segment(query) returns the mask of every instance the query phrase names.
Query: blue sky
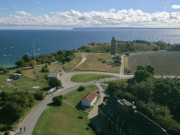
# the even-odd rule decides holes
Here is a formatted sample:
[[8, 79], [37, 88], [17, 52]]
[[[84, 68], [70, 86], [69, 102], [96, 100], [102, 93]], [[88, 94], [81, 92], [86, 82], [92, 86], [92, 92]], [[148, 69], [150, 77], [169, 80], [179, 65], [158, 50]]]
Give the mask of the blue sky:
[[176, 27], [180, 27], [180, 0], [36, 0], [0, 0], [0, 28], [13, 28], [22, 26], [26, 28], [31, 27], [37, 28], [48, 27], [68, 28], [79, 27], [130, 27]]

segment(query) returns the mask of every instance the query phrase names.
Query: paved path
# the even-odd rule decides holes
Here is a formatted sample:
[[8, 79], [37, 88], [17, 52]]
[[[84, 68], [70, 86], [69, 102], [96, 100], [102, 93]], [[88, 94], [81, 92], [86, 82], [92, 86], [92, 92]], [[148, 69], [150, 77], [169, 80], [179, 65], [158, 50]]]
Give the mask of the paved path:
[[94, 105], [93, 109], [89, 112], [88, 119], [91, 119], [97, 116], [98, 114], [98, 107], [101, 103], [102, 104], [104, 97], [105, 97], [104, 90], [101, 86], [100, 83], [96, 83], [96, 86], [99, 88], [100, 92], [100, 98], [96, 104]]

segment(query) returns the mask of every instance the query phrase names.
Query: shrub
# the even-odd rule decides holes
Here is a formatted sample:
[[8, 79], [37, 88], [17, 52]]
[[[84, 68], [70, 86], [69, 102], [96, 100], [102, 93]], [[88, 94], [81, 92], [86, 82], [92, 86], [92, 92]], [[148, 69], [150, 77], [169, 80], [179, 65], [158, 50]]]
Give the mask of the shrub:
[[43, 66], [41, 70], [41, 72], [49, 72], [49, 69], [44, 66]]
[[62, 97], [63, 99], [62, 95], [58, 96], [53, 97], [52, 101], [53, 99], [53, 105], [57, 106], [61, 106], [62, 102]]
[[78, 91], [84, 91], [85, 89], [85, 87], [84, 86], [80, 86], [78, 89]]
[[34, 95], [35, 99], [38, 100], [43, 100], [44, 97], [43, 92], [39, 91], [36, 91]]

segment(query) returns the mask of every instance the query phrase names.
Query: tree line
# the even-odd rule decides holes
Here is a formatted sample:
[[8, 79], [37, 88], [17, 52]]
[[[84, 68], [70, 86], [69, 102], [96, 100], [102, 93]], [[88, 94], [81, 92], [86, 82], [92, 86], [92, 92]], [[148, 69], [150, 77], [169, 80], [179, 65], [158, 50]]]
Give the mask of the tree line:
[[123, 98], [128, 100], [132, 102], [134, 101], [136, 106], [138, 110], [159, 124], [165, 129], [166, 129], [169, 134], [174, 135], [178, 135], [180, 132], [180, 84], [178, 80], [179, 79], [161, 78], [154, 78], [153, 73], [154, 75], [154, 69], [152, 66], [148, 65], [149, 66], [138, 66], [136, 71], [135, 74], [134, 78], [130, 79], [126, 81], [117, 81], [109, 82], [108, 89], [109, 91], [111, 96], [114, 95], [120, 98]]

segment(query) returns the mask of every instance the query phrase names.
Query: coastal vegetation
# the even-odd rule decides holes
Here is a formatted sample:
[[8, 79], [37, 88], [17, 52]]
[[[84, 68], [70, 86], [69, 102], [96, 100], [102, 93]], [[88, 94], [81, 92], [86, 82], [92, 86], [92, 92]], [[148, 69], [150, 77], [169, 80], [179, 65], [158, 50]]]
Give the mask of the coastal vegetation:
[[[58, 61], [62, 63], [63, 64], [72, 60], [75, 56], [73, 52], [71, 51], [65, 51], [59, 50], [58, 52], [49, 54], [50, 55], [43, 55], [37, 56], [35, 57], [37, 64], [46, 64], [44, 63], [50, 64], [52, 62]], [[15, 63], [17, 66], [18, 67], [32, 67], [33, 69], [34, 65], [34, 58], [29, 56], [27, 54], [23, 56], [21, 60], [20, 60]]]
[[[165, 50], [169, 48], [170, 44], [166, 44], [168, 43], [162, 41], [154, 42], [147, 41], [143, 40], [136, 40], [132, 41], [117, 41], [117, 45], [116, 50], [117, 53], [132, 52], [152, 51]], [[87, 45], [85, 45], [79, 48], [79, 50], [85, 52], [102, 53], [110, 53], [110, 43], [98, 43], [92, 42], [94, 43], [90, 43]]]
[[126, 81], [113, 81], [108, 83], [108, 90], [111, 96], [115, 95], [116, 96], [120, 98], [123, 98], [135, 103], [135, 106], [136, 104], [138, 110], [156, 122], [160, 125], [165, 129], [166, 129], [168, 133], [172, 135], [176, 135], [179, 134], [180, 128], [180, 119], [179, 115], [180, 111], [180, 84], [178, 80], [179, 79], [172, 79], [168, 78], [164, 79], [160, 78], [161, 79], [154, 78], [153, 74], [155, 70], [154, 69], [153, 67], [148, 65], [149, 66], [137, 66], [134, 78], [130, 79]]
[[71, 77], [71, 79], [72, 82], [89, 82], [90, 81], [102, 79], [114, 77], [113, 75], [98, 74], [78, 74]]
[[131, 54], [128, 58], [128, 69], [134, 74], [136, 70], [136, 66], [141, 65], [153, 65], [155, 68], [156, 69], [155, 72], [156, 75], [162, 75], [160, 76], [167, 75], [180, 75], [180, 69], [179, 71], [180, 64], [179, 59], [180, 61], [180, 52], [176, 51], [164, 51], [160, 52], [155, 52], [147, 53]]

